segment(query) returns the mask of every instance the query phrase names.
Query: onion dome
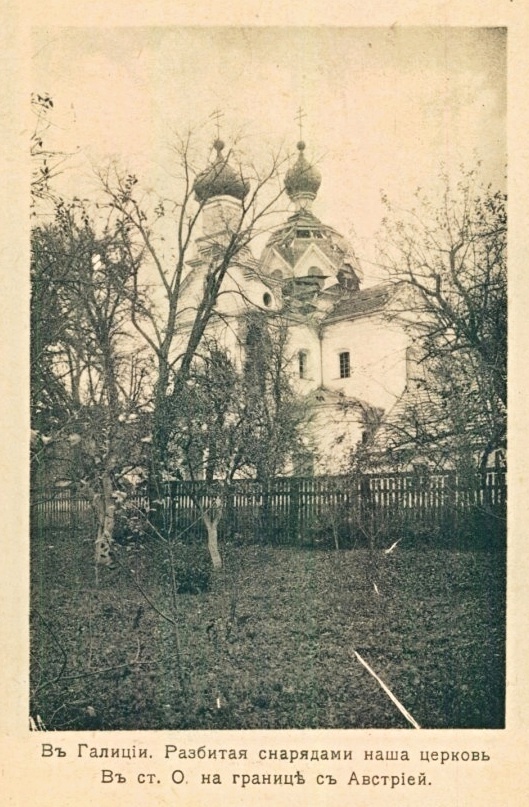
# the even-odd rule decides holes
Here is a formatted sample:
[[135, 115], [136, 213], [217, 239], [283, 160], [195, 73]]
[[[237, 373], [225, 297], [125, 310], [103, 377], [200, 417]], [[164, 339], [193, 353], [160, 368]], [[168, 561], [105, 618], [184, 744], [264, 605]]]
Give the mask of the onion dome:
[[222, 196], [230, 196], [242, 202], [249, 190], [249, 183], [228, 164], [228, 159], [221, 155], [225, 145], [222, 140], [218, 139], [212, 144], [217, 153], [215, 160], [209, 167], [198, 175], [194, 184], [195, 197], [200, 202], [205, 202], [213, 197]]
[[321, 183], [321, 174], [319, 170], [308, 162], [303, 153], [306, 147], [304, 141], [299, 141], [297, 144], [299, 155], [296, 163], [287, 172], [285, 176], [284, 184], [288, 195], [292, 201], [297, 201], [304, 200], [311, 201], [315, 198]]

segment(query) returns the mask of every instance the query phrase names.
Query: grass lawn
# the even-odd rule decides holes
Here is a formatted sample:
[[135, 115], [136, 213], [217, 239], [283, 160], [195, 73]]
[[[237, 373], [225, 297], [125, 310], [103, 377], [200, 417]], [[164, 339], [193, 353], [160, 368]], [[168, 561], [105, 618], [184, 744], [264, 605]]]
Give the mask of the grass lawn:
[[[504, 720], [505, 563], [502, 553], [406, 548], [404, 540], [391, 555], [364, 549], [339, 551], [224, 545], [224, 570], [212, 576], [208, 591], [171, 597], [167, 559], [158, 547], [146, 544], [119, 548], [117, 566], [102, 571], [96, 587], [92, 562], [92, 539], [89, 533], [73, 535], [67, 530], [43, 530], [33, 536], [31, 610], [32, 716], [39, 715], [48, 729], [162, 729], [409, 728], [409, 724], [353, 653], [359, 652], [423, 728], [500, 728]], [[180, 557], [202, 558], [202, 546], [176, 546]], [[176, 618], [181, 661], [178, 665], [174, 627], [161, 614]]]

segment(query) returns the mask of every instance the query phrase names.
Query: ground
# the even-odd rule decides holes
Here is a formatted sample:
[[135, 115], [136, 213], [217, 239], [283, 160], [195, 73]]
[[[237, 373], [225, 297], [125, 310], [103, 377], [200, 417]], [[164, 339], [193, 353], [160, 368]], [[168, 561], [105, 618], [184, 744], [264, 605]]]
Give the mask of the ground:
[[[223, 546], [224, 570], [211, 574], [209, 590], [171, 596], [169, 566], [164, 548], [148, 542], [120, 546], [114, 568], [101, 570], [97, 586], [91, 561], [92, 537], [86, 531], [74, 535], [69, 529], [41, 530], [32, 537], [31, 648], [31, 715], [40, 717], [47, 729], [161, 729], [410, 728], [410, 724], [354, 654], [355, 650], [373, 668], [416, 721], [424, 728], [500, 728], [504, 720], [504, 644], [505, 566], [503, 552], [406, 547], [403, 540], [392, 553], [362, 548], [341, 551], [229, 544]], [[201, 544], [175, 544], [180, 572], [190, 564], [208, 570]], [[199, 588], [207, 582], [208, 573], [197, 576]]]

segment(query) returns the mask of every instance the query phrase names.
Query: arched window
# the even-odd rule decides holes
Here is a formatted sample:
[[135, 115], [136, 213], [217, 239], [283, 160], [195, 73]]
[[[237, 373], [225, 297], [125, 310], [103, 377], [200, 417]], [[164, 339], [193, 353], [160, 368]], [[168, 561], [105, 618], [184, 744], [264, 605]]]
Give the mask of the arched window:
[[300, 350], [298, 354], [299, 379], [306, 379], [308, 376], [308, 352], [305, 350]]
[[350, 355], [349, 351], [343, 351], [339, 353], [339, 370], [340, 378], [349, 378], [351, 373], [350, 370]]

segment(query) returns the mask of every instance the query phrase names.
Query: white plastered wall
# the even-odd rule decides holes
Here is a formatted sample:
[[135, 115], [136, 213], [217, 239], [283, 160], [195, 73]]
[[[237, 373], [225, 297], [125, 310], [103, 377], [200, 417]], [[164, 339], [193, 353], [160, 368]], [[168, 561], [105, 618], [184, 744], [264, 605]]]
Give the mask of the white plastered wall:
[[[343, 391], [347, 396], [361, 399], [373, 406], [380, 407], [387, 411], [403, 393], [406, 383], [406, 350], [409, 340], [402, 328], [387, 322], [380, 314], [351, 320], [340, 321], [329, 325], [324, 330], [322, 350], [323, 385], [331, 389]], [[350, 356], [351, 374], [349, 378], [340, 378], [339, 353], [349, 350]]]

